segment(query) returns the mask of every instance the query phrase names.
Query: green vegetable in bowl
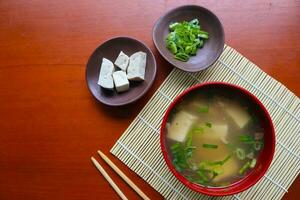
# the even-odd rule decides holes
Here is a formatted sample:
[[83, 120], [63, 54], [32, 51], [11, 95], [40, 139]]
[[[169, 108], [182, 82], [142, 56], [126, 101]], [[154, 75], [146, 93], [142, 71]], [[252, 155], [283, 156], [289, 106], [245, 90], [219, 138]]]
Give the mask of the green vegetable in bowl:
[[184, 61], [184, 62], [188, 61], [189, 57], [195, 55], [198, 49], [203, 47], [205, 41], [209, 38], [209, 34], [201, 29], [198, 19], [194, 19], [189, 22], [185, 21], [181, 22], [176, 22], [169, 25], [170, 32], [167, 37], [166, 40], [166, 47], [173, 53], [175, 58], [178, 60]]

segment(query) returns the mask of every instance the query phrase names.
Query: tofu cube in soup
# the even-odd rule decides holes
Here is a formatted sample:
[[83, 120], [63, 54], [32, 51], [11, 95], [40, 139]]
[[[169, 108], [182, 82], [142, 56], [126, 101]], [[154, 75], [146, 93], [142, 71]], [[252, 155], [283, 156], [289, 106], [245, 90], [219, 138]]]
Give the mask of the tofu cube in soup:
[[99, 75], [98, 84], [99, 85], [104, 88], [111, 90], [113, 90], [114, 86], [112, 74], [114, 71], [114, 67], [113, 63], [109, 60], [103, 57], [102, 62]]
[[146, 53], [141, 51], [140, 51], [131, 55], [129, 59], [129, 65], [127, 69], [127, 74], [128, 80], [137, 81], [143, 81], [145, 76], [146, 62]]
[[128, 65], [129, 61], [129, 57], [122, 51], [121, 50], [114, 64], [122, 70], [126, 72]]
[[123, 71], [117, 71], [113, 73], [113, 78], [116, 90], [118, 91], [116, 92], [123, 92], [129, 90], [129, 82], [127, 78], [126, 73]]
[[192, 126], [197, 119], [197, 117], [189, 113], [184, 111], [180, 111], [180, 112], [176, 114], [169, 127], [168, 126], [167, 135], [168, 138], [178, 142], [184, 142], [189, 131]]
[[249, 114], [246, 109], [239, 105], [229, 105], [225, 110], [226, 113], [232, 118], [236, 125], [240, 128], [242, 128], [247, 125], [251, 118]]
[[228, 132], [228, 125], [226, 124], [215, 124], [211, 127], [212, 135], [219, 138], [223, 143], [227, 144], [228, 142], [227, 138]]

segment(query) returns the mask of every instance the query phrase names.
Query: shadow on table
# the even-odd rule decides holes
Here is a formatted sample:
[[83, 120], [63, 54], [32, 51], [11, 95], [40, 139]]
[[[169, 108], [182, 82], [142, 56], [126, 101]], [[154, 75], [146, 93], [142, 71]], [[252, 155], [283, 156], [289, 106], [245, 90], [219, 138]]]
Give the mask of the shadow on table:
[[105, 114], [106, 114], [112, 117], [123, 118], [127, 118], [135, 114], [137, 110], [137, 105], [136, 102], [128, 105], [122, 106], [108, 106], [104, 104], [101, 103], [94, 98], [94, 102], [101, 112], [103, 112], [104, 110]]

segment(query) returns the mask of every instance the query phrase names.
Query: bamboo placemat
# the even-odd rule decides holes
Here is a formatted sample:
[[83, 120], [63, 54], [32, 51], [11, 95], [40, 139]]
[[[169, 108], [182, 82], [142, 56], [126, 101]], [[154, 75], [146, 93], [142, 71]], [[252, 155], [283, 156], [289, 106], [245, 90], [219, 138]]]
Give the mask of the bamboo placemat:
[[300, 169], [300, 158], [299, 154], [300, 148], [300, 125], [299, 121], [300, 113], [300, 99], [280, 83], [268, 75], [251, 62], [229, 46], [225, 46], [224, 51], [218, 60], [210, 67], [203, 71], [195, 73], [190, 73], [175, 69], [168, 76], [146, 105], [119, 139], [110, 151], [147, 182], [167, 199], [210, 199], [214, 198], [197, 193], [184, 186], [183, 184], [174, 178], [164, 162], [160, 148], [159, 139], [159, 131], [161, 122], [165, 111], [174, 98], [180, 93], [191, 86], [202, 82], [211, 81], [223, 81], [235, 84], [243, 87], [258, 97], [268, 110], [271, 115], [276, 131], [276, 149], [274, 158], [270, 168], [262, 179], [255, 185], [249, 189], [241, 193], [232, 196], [222, 197], [219, 199], [280, 199], [288, 189], [299, 173]]

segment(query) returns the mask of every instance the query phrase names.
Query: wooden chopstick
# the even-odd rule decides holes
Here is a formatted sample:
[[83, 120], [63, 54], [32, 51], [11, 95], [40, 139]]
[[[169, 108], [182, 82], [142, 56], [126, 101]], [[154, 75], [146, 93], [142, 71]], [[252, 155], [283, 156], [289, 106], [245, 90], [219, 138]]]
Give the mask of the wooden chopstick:
[[133, 189], [145, 200], [150, 200], [150, 198], [145, 195], [129, 178], [112, 162], [106, 155], [99, 150], [98, 149], [98, 153], [103, 160], [120, 176], [129, 186]]
[[106, 172], [98, 162], [95, 158], [91, 157], [91, 159], [93, 163], [96, 167], [101, 173], [110, 184], [113, 188], [123, 200], [128, 200], [127, 198], [115, 183]]

